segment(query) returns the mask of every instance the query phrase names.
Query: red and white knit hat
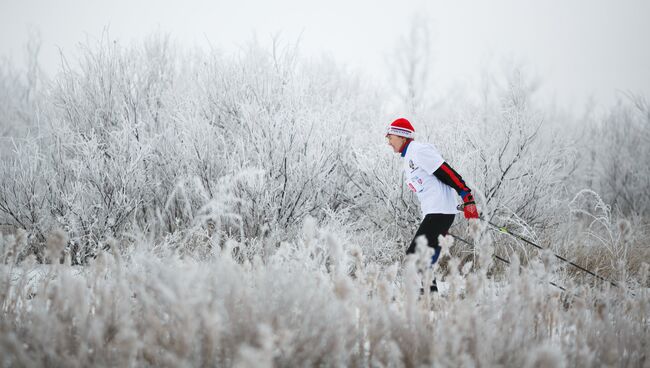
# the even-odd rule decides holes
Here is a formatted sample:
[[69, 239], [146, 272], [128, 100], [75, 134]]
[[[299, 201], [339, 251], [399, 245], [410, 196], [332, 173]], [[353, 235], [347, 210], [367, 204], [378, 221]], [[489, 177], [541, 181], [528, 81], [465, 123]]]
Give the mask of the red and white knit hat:
[[407, 119], [403, 118], [399, 118], [392, 122], [388, 127], [386, 135], [394, 135], [403, 137], [413, 139], [415, 130], [411, 124]]

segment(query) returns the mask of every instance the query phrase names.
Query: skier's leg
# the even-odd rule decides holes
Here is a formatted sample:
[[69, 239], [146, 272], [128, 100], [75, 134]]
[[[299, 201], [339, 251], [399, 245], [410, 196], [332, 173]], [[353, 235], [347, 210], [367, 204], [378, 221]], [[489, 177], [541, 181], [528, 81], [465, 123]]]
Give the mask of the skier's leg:
[[438, 240], [439, 235], [446, 235], [454, 220], [455, 215], [451, 214], [427, 214], [425, 218], [422, 222], [409, 246], [406, 253], [410, 254], [415, 252], [416, 240], [419, 236], [423, 235], [426, 237], [428, 246], [434, 248], [435, 252], [432, 260], [432, 264], [436, 262], [440, 252]]
[[[432, 258], [432, 267], [437, 261], [441, 252], [441, 248], [439, 245], [438, 238], [440, 234], [446, 236], [455, 218], [455, 214], [445, 214], [440, 216], [437, 222], [438, 226], [435, 233], [435, 248], [436, 252]], [[430, 287], [430, 293], [438, 292], [438, 289], [436, 279], [434, 278]]]
[[[407, 252], [412, 254], [415, 250], [416, 239], [421, 235], [425, 235], [427, 239], [427, 244], [434, 249], [434, 254], [432, 257], [431, 266], [436, 262], [439, 257], [441, 250], [438, 240], [439, 235], [446, 235], [454, 220], [455, 216], [454, 214], [427, 214], [415, 235]], [[436, 280], [434, 279], [429, 287], [431, 292], [437, 292], [438, 290]], [[425, 292], [422, 288], [421, 293]]]
[[438, 239], [440, 235], [446, 236], [455, 218], [455, 214], [434, 214], [432, 220], [432, 224], [429, 229], [428, 235], [427, 236], [430, 246], [434, 248], [435, 252], [432, 258], [432, 265], [436, 262], [439, 257], [441, 249], [439, 245]]
[[427, 235], [430, 231], [433, 215], [431, 214], [427, 214], [420, 225], [409, 246], [406, 251], [406, 254], [411, 254], [415, 253], [416, 247], [416, 240], [419, 236], [424, 235], [426, 236], [428, 243], [430, 240], [428, 235]]
[[[434, 250], [437, 243], [432, 242], [431, 232], [434, 221], [435, 216], [432, 214], [427, 214], [420, 225], [409, 246], [407, 249], [406, 254], [411, 254], [415, 253], [416, 247], [417, 241], [416, 243], [417, 238], [423, 235], [426, 237], [428, 246], [432, 246], [434, 243]], [[420, 293], [421, 295], [424, 294], [424, 290], [421, 286]], [[435, 280], [433, 282], [435, 285]], [[430, 289], [433, 291], [433, 288]], [[437, 288], [434, 290], [437, 291]]]

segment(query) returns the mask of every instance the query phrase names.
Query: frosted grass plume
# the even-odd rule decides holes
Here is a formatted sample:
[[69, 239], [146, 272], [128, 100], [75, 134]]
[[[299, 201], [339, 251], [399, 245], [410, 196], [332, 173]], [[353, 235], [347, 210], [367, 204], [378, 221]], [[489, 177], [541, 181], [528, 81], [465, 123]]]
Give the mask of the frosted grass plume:
[[49, 261], [56, 264], [59, 264], [59, 260], [66, 246], [68, 241], [68, 237], [66, 233], [60, 229], [56, 229], [51, 232], [48, 236], [46, 242], [46, 256]]

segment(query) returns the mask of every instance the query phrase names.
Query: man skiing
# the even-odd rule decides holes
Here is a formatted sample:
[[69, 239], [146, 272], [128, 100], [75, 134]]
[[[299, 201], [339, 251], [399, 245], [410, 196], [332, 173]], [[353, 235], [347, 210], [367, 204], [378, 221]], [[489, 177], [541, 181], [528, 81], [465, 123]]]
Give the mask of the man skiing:
[[[386, 135], [389, 144], [393, 149], [395, 153], [399, 153], [404, 160], [404, 168], [406, 183], [410, 190], [416, 193], [421, 206], [422, 222], [406, 252], [408, 254], [415, 252], [416, 240], [421, 234], [426, 237], [428, 246], [434, 248], [434, 253], [431, 264], [436, 262], [440, 254], [440, 248], [438, 241], [438, 235], [446, 235], [454, 220], [457, 209], [456, 192], [462, 199], [464, 203], [464, 216], [468, 219], [480, 217], [479, 216], [471, 191], [466, 185], [461, 176], [446, 163], [434, 145], [414, 141], [415, 130], [409, 121], [404, 118], [399, 118], [391, 123], [388, 127]], [[430, 287], [431, 291], [438, 291], [435, 280]]]

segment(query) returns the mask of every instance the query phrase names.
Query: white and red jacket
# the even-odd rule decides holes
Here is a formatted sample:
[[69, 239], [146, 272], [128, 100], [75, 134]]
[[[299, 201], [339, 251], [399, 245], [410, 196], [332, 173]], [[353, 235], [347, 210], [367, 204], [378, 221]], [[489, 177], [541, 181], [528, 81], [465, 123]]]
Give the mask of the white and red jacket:
[[434, 145], [410, 140], [402, 147], [401, 154], [404, 160], [404, 168], [406, 184], [418, 197], [421, 207], [422, 219], [428, 214], [458, 214], [457, 204], [457, 195], [464, 199], [471, 192], [462, 179], [444, 160]]

